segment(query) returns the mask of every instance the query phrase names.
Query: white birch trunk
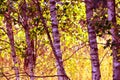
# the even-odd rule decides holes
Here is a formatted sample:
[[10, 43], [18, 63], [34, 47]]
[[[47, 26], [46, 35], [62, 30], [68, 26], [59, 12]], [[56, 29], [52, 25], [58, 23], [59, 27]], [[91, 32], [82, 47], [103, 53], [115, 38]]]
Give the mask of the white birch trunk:
[[6, 12], [4, 16], [5, 18], [6, 24], [7, 34], [9, 38], [11, 50], [11, 54], [13, 59], [14, 64], [14, 68], [16, 77], [16, 80], [19, 80], [19, 70], [17, 65], [18, 65], [16, 54], [15, 48], [14, 45], [14, 38], [13, 34], [12, 25], [10, 14], [10, 10], [7, 11], [9, 12]]
[[27, 5], [25, 0], [24, 1], [21, 8], [22, 9], [21, 12], [22, 10], [21, 14], [22, 20], [21, 18], [22, 22], [22, 25], [25, 31], [26, 40], [27, 46], [26, 52], [25, 55], [26, 55], [24, 65], [25, 69], [28, 73], [30, 77], [30, 80], [34, 80], [34, 69], [33, 71], [35, 64], [35, 62], [34, 57], [35, 57], [33, 45], [31, 45], [35, 43], [32, 43], [32, 39], [30, 37], [30, 27], [27, 22], [28, 20], [28, 18], [26, 14], [27, 10], [27, 6], [25, 5]]
[[61, 75], [62, 76], [58, 76], [58, 80], [69, 80], [69, 78], [67, 76], [63, 67], [62, 54], [60, 48], [60, 37], [58, 29], [58, 23], [56, 9], [56, 1], [54, 0], [50, 0], [50, 12], [52, 24], [52, 28], [53, 40], [53, 44], [55, 52], [56, 61], [57, 71], [57, 75]]
[[120, 46], [119, 43], [120, 45], [119, 40], [117, 37], [117, 29], [116, 22], [115, 9], [115, 0], [107, 0], [108, 12], [108, 20], [113, 23], [111, 24], [114, 26], [111, 30], [112, 37], [112, 41], [114, 45], [112, 46], [113, 58], [113, 80], [120, 80], [120, 57], [119, 54], [120, 56], [119, 48], [120, 50]]
[[91, 62], [92, 66], [91, 64], [92, 68], [92, 80], [100, 80], [101, 75], [100, 74], [100, 67], [98, 54], [98, 50], [96, 38], [96, 35], [94, 26], [92, 25], [92, 21], [91, 20], [93, 16], [93, 1], [91, 0], [85, 0], [86, 6], [86, 17], [88, 28], [88, 32], [89, 38], [90, 50]]

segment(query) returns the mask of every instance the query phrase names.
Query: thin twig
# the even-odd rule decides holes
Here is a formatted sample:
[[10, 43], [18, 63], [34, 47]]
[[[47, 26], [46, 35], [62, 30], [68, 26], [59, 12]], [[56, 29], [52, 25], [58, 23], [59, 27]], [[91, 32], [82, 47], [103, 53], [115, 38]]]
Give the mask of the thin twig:
[[5, 75], [2, 71], [2, 74], [7, 80], [11, 80]]
[[106, 55], [105, 53], [100, 62], [100, 66], [103, 61], [107, 54], [108, 54], [110, 53], [106, 53]]
[[63, 60], [63, 62], [71, 58], [77, 51], [86, 46], [86, 44], [85, 44], [79, 48], [72, 53], [69, 57]]

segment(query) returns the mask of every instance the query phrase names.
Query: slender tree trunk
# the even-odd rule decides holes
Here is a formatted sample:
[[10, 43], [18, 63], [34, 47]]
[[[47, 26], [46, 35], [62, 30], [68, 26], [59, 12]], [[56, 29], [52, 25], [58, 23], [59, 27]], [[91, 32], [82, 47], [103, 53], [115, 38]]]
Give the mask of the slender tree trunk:
[[86, 6], [86, 17], [88, 28], [89, 39], [90, 49], [91, 62], [92, 66], [92, 80], [100, 80], [101, 75], [100, 74], [100, 67], [98, 54], [98, 50], [96, 38], [96, 35], [94, 26], [92, 25], [92, 21], [91, 20], [93, 16], [93, 1], [91, 0], [85, 0]]
[[120, 41], [118, 34], [118, 32], [116, 24], [115, 8], [115, 0], [109, 0], [107, 1], [108, 11], [108, 19], [111, 23], [112, 21], [112, 26], [115, 26], [113, 27], [112, 27], [111, 31], [112, 37], [112, 44], [114, 45], [112, 45], [113, 59], [113, 80], [120, 80], [120, 50], [119, 52], [120, 48], [120, 43], [119, 39]]
[[[13, 60], [14, 64], [14, 68], [16, 76], [16, 80], [20, 80], [19, 77], [19, 70], [17, 65], [18, 65], [16, 54], [15, 48], [14, 45], [14, 35], [13, 37], [14, 33], [13, 35], [12, 24], [11, 17], [10, 16], [11, 12], [9, 6], [8, 9], [8, 13], [7, 11], [4, 15], [6, 24], [7, 34], [9, 38], [11, 49], [11, 53]], [[8, 2], [9, 2], [9, 1], [8, 0]]]
[[39, 1], [37, 0], [33, 0], [33, 1], [36, 5], [36, 7], [40, 16], [41, 22], [42, 20], [43, 27], [44, 27], [47, 34], [48, 38], [50, 42], [50, 44], [52, 48], [54, 53], [55, 53], [55, 50], [54, 49], [52, 40], [48, 30], [48, 28], [46, 24], [45, 20], [43, 16], [41, 6], [40, 8]]
[[[28, 68], [29, 70], [30, 80], [34, 80], [34, 76], [33, 78], [34, 74], [34, 69], [33, 71], [35, 64], [34, 57], [35, 57], [34, 53], [34, 49], [32, 43], [33, 45], [33, 40], [30, 39], [30, 34], [29, 29], [27, 29], [25, 30], [26, 38], [27, 46], [25, 59], [25, 63], [24, 63], [26, 71]], [[27, 27], [28, 27], [28, 26], [27, 25]]]
[[66, 74], [63, 66], [62, 55], [60, 48], [60, 37], [58, 29], [58, 23], [56, 9], [56, 1], [54, 0], [50, 0], [50, 12], [52, 24], [52, 28], [53, 40], [53, 45], [55, 53], [56, 61], [57, 59], [56, 63], [57, 69], [57, 73], [58, 75], [62, 75], [63, 76], [58, 76], [58, 80], [69, 80], [69, 79]]
[[30, 37], [30, 26], [28, 24], [28, 18], [26, 12], [27, 14], [27, 10], [26, 1], [24, 0], [24, 1], [21, 8], [22, 9], [21, 12], [22, 10], [21, 15], [23, 21], [22, 22], [23, 27], [25, 31], [26, 39], [27, 46], [25, 59], [24, 66], [25, 70], [28, 70], [30, 76], [30, 80], [34, 80], [34, 69], [33, 71], [35, 64], [35, 60], [34, 47], [34, 42]]

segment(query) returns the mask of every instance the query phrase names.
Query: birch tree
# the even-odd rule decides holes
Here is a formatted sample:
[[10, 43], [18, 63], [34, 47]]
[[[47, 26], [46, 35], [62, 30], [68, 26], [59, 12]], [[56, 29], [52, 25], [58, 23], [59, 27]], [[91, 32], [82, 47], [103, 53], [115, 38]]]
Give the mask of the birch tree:
[[56, 9], [56, 1], [54, 0], [50, 0], [50, 12], [52, 25], [52, 29], [53, 41], [53, 45], [55, 53], [56, 61], [57, 73], [59, 76], [58, 75], [58, 80], [69, 80], [69, 79], [66, 74], [63, 66], [62, 55], [62, 53], [60, 49], [60, 35], [58, 29], [58, 23]]
[[108, 21], [111, 22], [112, 26], [111, 30], [112, 40], [112, 46], [113, 60], [113, 80], [120, 80], [120, 75], [119, 77], [120, 71], [120, 44], [119, 46], [120, 42], [119, 39], [120, 41], [118, 34], [118, 30], [116, 24], [116, 17], [115, 13], [116, 15], [115, 10], [115, 0], [107, 0], [108, 12]]
[[10, 15], [11, 13], [11, 9], [10, 6], [11, 6], [10, 2], [11, 4], [10, 0], [8, 0], [8, 10], [9, 11], [5, 12], [4, 16], [6, 25], [7, 33], [7, 34], [9, 38], [11, 50], [11, 54], [13, 59], [14, 64], [14, 68], [16, 77], [16, 80], [19, 80], [19, 72], [17, 59], [15, 47], [13, 46], [15, 46], [14, 41], [14, 36], [12, 28], [12, 20]]
[[91, 0], [85, 0], [86, 8], [86, 17], [88, 30], [89, 40], [90, 50], [91, 62], [92, 66], [91, 64], [92, 68], [92, 80], [100, 80], [101, 75], [100, 74], [100, 67], [98, 54], [98, 50], [96, 38], [96, 35], [94, 26], [92, 24], [92, 20], [91, 22], [93, 15], [93, 1]]
[[27, 46], [26, 52], [25, 55], [25, 59], [24, 63], [25, 69], [28, 73], [29, 71], [30, 80], [34, 80], [34, 72], [35, 60], [34, 47], [34, 41], [31, 39], [30, 34], [30, 27], [28, 23], [27, 9], [27, 5], [25, 0], [22, 2], [21, 9], [21, 16], [20, 16], [21, 18], [21, 22], [23, 27], [25, 31], [26, 40]]

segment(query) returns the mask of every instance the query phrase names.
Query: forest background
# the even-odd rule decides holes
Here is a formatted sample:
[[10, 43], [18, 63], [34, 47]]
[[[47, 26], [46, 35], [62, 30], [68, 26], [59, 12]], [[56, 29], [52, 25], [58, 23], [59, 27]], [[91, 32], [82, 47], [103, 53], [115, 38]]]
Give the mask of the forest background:
[[[60, 0], [4, 0], [0, 0], [0, 80], [120, 80], [119, 76], [117, 76], [120, 72], [120, 45], [119, 47], [120, 41], [120, 0]], [[117, 64], [117, 69], [116, 67]]]

